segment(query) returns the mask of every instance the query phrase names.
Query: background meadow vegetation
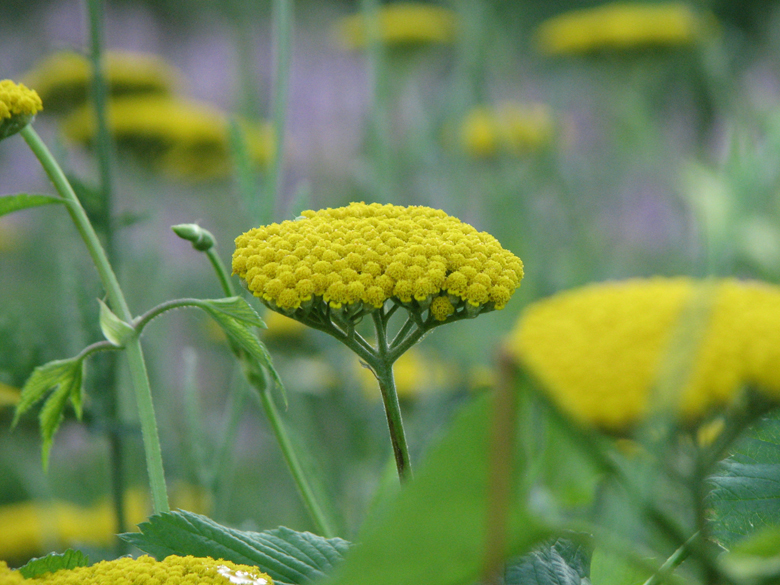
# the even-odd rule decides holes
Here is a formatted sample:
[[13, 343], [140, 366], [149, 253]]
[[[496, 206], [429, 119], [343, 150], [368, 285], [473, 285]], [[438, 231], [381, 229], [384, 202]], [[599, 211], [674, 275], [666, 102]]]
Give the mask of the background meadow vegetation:
[[[175, 99], [199, 102], [223, 138], [179, 153], [144, 136], [115, 137], [111, 170], [113, 238], [117, 273], [135, 315], [171, 297], [223, 297], [208, 261], [169, 229], [174, 224], [197, 223], [215, 235], [219, 257], [229, 263], [235, 237], [256, 225], [296, 218], [301, 211], [364, 201], [435, 207], [489, 233], [525, 262], [524, 282], [505, 309], [438, 329], [397, 364], [396, 374], [414, 462], [442, 436], [459, 407], [495, 386], [497, 350], [525, 305], [550, 294], [592, 282], [654, 275], [735, 276], [777, 283], [780, 269], [780, 6], [770, 0], [685, 2], [701, 25], [691, 41], [554, 52], [539, 39], [539, 24], [558, 14], [603, 3], [585, 0], [444, 2], [429, 5], [453, 11], [434, 38], [357, 48], [343, 19], [381, 3], [309, 0], [293, 1], [287, 93], [278, 91], [279, 44], [270, 1], [109, 0], [103, 3], [103, 50], [154, 55], [165, 64], [164, 76]], [[38, 420], [28, 414], [11, 433], [14, 398], [35, 366], [71, 355], [100, 338], [97, 298], [104, 295], [77, 233], [59, 205], [0, 216], [0, 557], [15, 566], [43, 553], [76, 545], [94, 560], [117, 556], [111, 485], [122, 485], [127, 531], [150, 514], [143, 448], [128, 376], [118, 359], [118, 404], [106, 399], [109, 365], [99, 356], [87, 368], [85, 417], [80, 423], [70, 410], [54, 442], [48, 472], [42, 471]], [[143, 335], [172, 504], [238, 528], [258, 531], [279, 526], [314, 531], [258, 401], [249, 392], [221, 331], [200, 313], [179, 310], [153, 322]], [[355, 541], [368, 512], [394, 486], [385, 419], [375, 382], [354, 355], [325, 335], [299, 326], [254, 304], [269, 325], [261, 335], [287, 388], [289, 406], [282, 413], [294, 436], [311, 453], [304, 465], [333, 503], [339, 536]], [[81, 125], [47, 105], [41, 62], [66, 49], [88, 55], [91, 41], [86, 2], [4, 0], [0, 22], [0, 79], [13, 78], [41, 91], [44, 107], [34, 126], [57, 156], [90, 212], [100, 217], [101, 173], [92, 138], [77, 138]], [[0, 145], [0, 194], [52, 192], [32, 153], [15, 137]], [[559, 454], [566, 476], [555, 496], [570, 506], [587, 505], [593, 499], [593, 476]], [[111, 467], [111, 437], [121, 437], [121, 476]], [[197, 117], [169, 117], [168, 132]], [[284, 142], [272, 139], [283, 113]]]

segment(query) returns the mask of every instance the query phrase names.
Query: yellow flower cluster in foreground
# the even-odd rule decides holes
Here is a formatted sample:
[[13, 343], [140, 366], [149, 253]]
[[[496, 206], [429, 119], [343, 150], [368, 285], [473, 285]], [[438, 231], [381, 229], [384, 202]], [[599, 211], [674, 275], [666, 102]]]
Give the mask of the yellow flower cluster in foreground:
[[543, 148], [551, 142], [555, 131], [552, 114], [550, 107], [539, 103], [527, 105], [508, 103], [495, 108], [479, 106], [470, 111], [460, 127], [460, 141], [466, 152], [477, 158], [483, 158], [495, 156], [500, 152], [519, 154]]
[[188, 556], [184, 557], [171, 555], [159, 562], [148, 556], [142, 556], [136, 559], [126, 557], [109, 561], [102, 561], [88, 567], [79, 567], [68, 570], [61, 570], [30, 579], [24, 579], [18, 572], [10, 570], [4, 562], [0, 562], [0, 585], [48, 584], [57, 585], [153, 584], [158, 585], [178, 584], [189, 585], [228, 585], [232, 583], [248, 585], [274, 585], [271, 577], [259, 571], [257, 567], [236, 564], [228, 561]]
[[8, 79], [0, 80], [0, 140], [16, 133], [30, 123], [36, 114], [43, 108], [41, 99], [35, 90], [31, 90], [23, 84], [17, 84]]
[[543, 53], [553, 55], [588, 52], [607, 49], [626, 49], [653, 46], [674, 46], [690, 44], [698, 40], [712, 27], [712, 23], [684, 2], [650, 3], [627, 3], [619, 2], [568, 12], [544, 21], [538, 28], [536, 34], [537, 47]]
[[[448, 43], [454, 41], [458, 26], [456, 13], [446, 8], [424, 3], [410, 3], [399, 2], [381, 6], [377, 12], [378, 35], [381, 42], [388, 45], [412, 45], [432, 43]], [[338, 28], [339, 39], [346, 48], [355, 49], [364, 48], [368, 43], [368, 24], [361, 13], [342, 19]]]
[[[75, 52], [67, 51], [52, 54], [41, 61], [25, 77], [25, 82], [36, 89], [47, 105], [47, 111], [54, 113], [64, 113], [81, 106], [87, 102], [92, 75], [91, 64], [86, 56]], [[115, 98], [128, 95], [169, 94], [175, 85], [179, 84], [181, 76], [178, 71], [158, 56], [140, 53], [109, 51], [105, 55], [105, 69], [104, 74], [110, 96]]]
[[[231, 153], [228, 116], [216, 108], [203, 103], [163, 96], [123, 98], [112, 100], [109, 109], [109, 125], [119, 145], [147, 161], [153, 166], [182, 177], [209, 178], [227, 174], [231, 168]], [[262, 165], [269, 163], [274, 154], [273, 137], [271, 127], [245, 124], [242, 129], [249, 156], [255, 162]], [[63, 124], [63, 133], [69, 139], [82, 145], [94, 142], [97, 130], [95, 116], [91, 108], [83, 107], [67, 117]]]
[[[624, 430], [657, 408], [672, 407], [689, 423], [705, 415], [713, 407], [726, 404], [746, 385], [754, 385], [772, 401], [780, 398], [780, 288], [757, 282], [743, 282], [731, 279], [699, 282], [686, 278], [667, 279], [659, 278], [592, 285], [536, 302], [525, 311], [509, 341], [509, 350], [539, 379], [558, 405], [578, 421], [611, 430]], [[682, 357], [686, 361], [682, 368], [672, 369]], [[671, 381], [673, 396], [663, 395]], [[672, 371], [674, 380], [666, 379]]]
[[301, 218], [250, 230], [236, 239], [236, 250], [233, 257], [233, 272], [242, 278], [250, 291], [274, 309], [289, 313], [304, 310], [321, 301], [335, 310], [347, 306], [370, 310], [381, 308], [390, 298], [404, 304], [416, 302], [420, 308], [429, 309], [437, 320], [443, 321], [460, 306], [468, 305], [475, 310], [504, 307], [518, 286], [523, 275], [523, 265], [519, 258], [503, 248], [494, 237], [440, 211], [425, 207], [353, 203], [346, 207], [304, 212]]

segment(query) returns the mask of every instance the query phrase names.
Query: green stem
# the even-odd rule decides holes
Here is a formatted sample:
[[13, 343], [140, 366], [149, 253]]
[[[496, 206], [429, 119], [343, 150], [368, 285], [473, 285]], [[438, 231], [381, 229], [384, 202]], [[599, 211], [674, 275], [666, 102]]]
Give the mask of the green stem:
[[[132, 321], [132, 316], [120, 286], [97, 236], [84, 210], [60, 167], [36, 132], [28, 125], [19, 132], [40, 162], [58, 192], [67, 202], [67, 208], [89, 252], [112, 307], [117, 316], [128, 323]], [[154, 512], [159, 513], [169, 511], [161, 451], [151, 392], [140, 340], [137, 335], [127, 342], [126, 351], [141, 424]]]
[[391, 150], [389, 142], [390, 130], [388, 81], [386, 51], [381, 36], [379, 17], [380, 0], [361, 0], [361, 13], [366, 31], [372, 101], [370, 136], [372, 151], [375, 195], [385, 204], [393, 201]]
[[[113, 235], [112, 179], [111, 175], [112, 157], [112, 145], [108, 127], [106, 106], [108, 91], [103, 71], [103, 52], [104, 40], [102, 0], [91, 0], [86, 4], [88, 9], [92, 71], [92, 101], [94, 105], [97, 131], [96, 148], [100, 180], [100, 205], [95, 219], [98, 229], [102, 234], [107, 256], [111, 263], [116, 266], [117, 258]], [[119, 388], [117, 376], [116, 361], [112, 355], [97, 373], [101, 378], [98, 383], [105, 387], [106, 415], [110, 422], [108, 436], [111, 466], [112, 499], [117, 523], [117, 534], [128, 531], [124, 504], [126, 485], [124, 466], [124, 435], [120, 430], [124, 425], [119, 407]], [[117, 551], [120, 555], [126, 553], [126, 543], [117, 538]]]
[[301, 496], [321, 534], [329, 539], [336, 536], [334, 527], [330, 523], [320, 506], [297, 456], [295, 449], [271, 395], [270, 389], [262, 372], [254, 372], [247, 368], [248, 363], [244, 362], [245, 376], [253, 387], [257, 389], [261, 399], [263, 407], [275, 434], [285, 460]]
[[405, 434], [399, 402], [392, 369], [394, 359], [390, 356], [386, 334], [385, 323], [380, 311], [376, 311], [372, 314], [374, 321], [377, 337], [377, 354], [376, 359], [369, 363], [373, 368], [379, 384], [384, 406], [398, 474], [401, 482], [411, 478], [412, 472], [409, 452]]
[[293, 0], [274, 0], [273, 5], [274, 65], [273, 121], [275, 142], [275, 155], [269, 176], [264, 209], [264, 215], [261, 219], [261, 223], [270, 223], [276, 213], [281, 194], [284, 165], [285, 132], [289, 81], [290, 61], [293, 33]]
[[215, 250], [215, 246], [213, 246], [206, 251], [206, 254], [213, 267], [220, 282], [223, 291], [227, 297], [237, 296], [235, 289], [228, 273]]

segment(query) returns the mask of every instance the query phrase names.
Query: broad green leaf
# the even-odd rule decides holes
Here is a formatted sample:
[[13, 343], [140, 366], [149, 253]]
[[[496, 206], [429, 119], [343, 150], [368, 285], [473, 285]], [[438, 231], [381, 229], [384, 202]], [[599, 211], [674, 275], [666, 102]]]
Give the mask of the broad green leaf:
[[712, 509], [713, 536], [728, 548], [743, 538], [766, 526], [780, 525], [780, 421], [776, 416], [765, 419], [748, 433], [737, 445], [732, 456], [720, 464], [718, 471], [709, 479], [713, 487], [709, 495], [709, 503]]
[[63, 204], [67, 201], [57, 196], [34, 194], [19, 194], [15, 195], [5, 196], [0, 197], [0, 216], [28, 208], [54, 204]]
[[341, 562], [350, 545], [347, 541], [337, 538], [328, 539], [306, 532], [298, 532], [284, 527], [262, 532], [246, 532], [222, 526], [204, 516], [189, 512], [179, 511], [154, 515], [146, 522], [139, 524], [140, 532], [120, 535], [124, 540], [159, 559], [172, 554], [180, 555], [209, 556], [258, 567], [272, 577], [276, 585], [298, 585], [322, 578], [331, 573], [336, 565]]
[[69, 549], [62, 553], [52, 553], [44, 557], [32, 559], [18, 570], [25, 579], [32, 579], [43, 575], [47, 573], [71, 569], [88, 565], [89, 561], [88, 557], [78, 550]]
[[592, 585], [643, 585], [651, 575], [649, 571], [637, 566], [624, 557], [612, 551], [601, 547], [595, 549], [591, 558], [590, 577]]
[[205, 300], [204, 303], [213, 309], [229, 316], [237, 320], [262, 328], [268, 328], [259, 315], [246, 300], [237, 296], [235, 297], [229, 297], [221, 299], [215, 299]]
[[504, 585], [591, 585], [588, 576], [589, 554], [583, 548], [565, 539], [559, 539], [550, 544], [546, 544], [508, 564], [505, 573]]
[[134, 327], [122, 320], [100, 299], [98, 300], [100, 306], [99, 319], [100, 326], [104, 336], [110, 343], [117, 347], [121, 348], [132, 338], [136, 335], [136, 331]]
[[[393, 501], [380, 507], [377, 516], [366, 520], [359, 545], [350, 551], [346, 561], [327, 585], [444, 585], [472, 583], [480, 577], [486, 557], [485, 544], [489, 493], [488, 484], [488, 437], [493, 411], [490, 396], [481, 396], [463, 410], [456, 418], [445, 435], [418, 470], [414, 478], [404, 485]], [[526, 495], [516, 494], [507, 518], [508, 530], [507, 553], [513, 555], [524, 553], [549, 536], [549, 531], [526, 509]], [[518, 465], [515, 471], [517, 478], [524, 472]]]

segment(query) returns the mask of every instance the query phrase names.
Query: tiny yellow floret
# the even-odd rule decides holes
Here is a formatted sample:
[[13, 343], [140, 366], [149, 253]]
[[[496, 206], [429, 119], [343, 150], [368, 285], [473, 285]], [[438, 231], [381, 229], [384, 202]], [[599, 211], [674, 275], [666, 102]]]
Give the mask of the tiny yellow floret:
[[527, 307], [508, 342], [508, 350], [534, 375], [559, 406], [579, 422], [613, 431], [624, 431], [658, 409], [672, 409], [685, 422], [695, 422], [706, 416], [713, 408], [729, 404], [744, 386], [753, 386], [773, 402], [780, 398], [780, 287], [757, 282], [729, 279], [699, 282], [688, 278], [654, 278], [592, 285], [553, 296]]
[[42, 102], [36, 91], [28, 88], [23, 84], [17, 84], [10, 79], [0, 80], [0, 140], [18, 132], [32, 121], [37, 113], [43, 109]]
[[346, 316], [382, 308], [389, 299], [414, 310], [429, 310], [436, 320], [443, 321], [468, 305], [471, 314], [504, 307], [524, 276], [521, 259], [500, 246], [493, 236], [477, 230], [442, 211], [426, 207], [353, 203], [346, 207], [304, 212], [298, 219], [253, 229], [237, 238], [232, 271], [241, 277], [249, 290], [271, 308], [297, 318], [316, 307], [347, 311]]
[[142, 556], [136, 559], [125, 557], [109, 561], [101, 561], [91, 566], [60, 570], [29, 579], [23, 579], [17, 571], [10, 570], [5, 563], [0, 562], [0, 585], [38, 584], [69, 585], [139, 584], [156, 585], [229, 585], [233, 584], [252, 585], [274, 585], [271, 577], [252, 566], [236, 564], [228, 561], [188, 556], [183, 557], [170, 555], [160, 562], [148, 556]]
[[646, 3], [617, 2], [568, 12], [542, 22], [536, 32], [536, 45], [540, 52], [550, 55], [585, 53], [602, 50], [620, 50], [649, 47], [665, 47], [689, 45], [703, 38], [714, 29], [713, 16], [701, 14], [684, 2]]
[[[381, 6], [377, 12], [377, 31], [378, 41], [391, 46], [409, 46], [436, 43], [441, 45], [455, 41], [458, 29], [457, 14], [446, 8], [425, 3], [397, 2]], [[363, 14], [355, 14], [341, 20], [337, 29], [337, 36], [341, 44], [348, 49], [362, 49], [368, 45], [369, 25]]]

